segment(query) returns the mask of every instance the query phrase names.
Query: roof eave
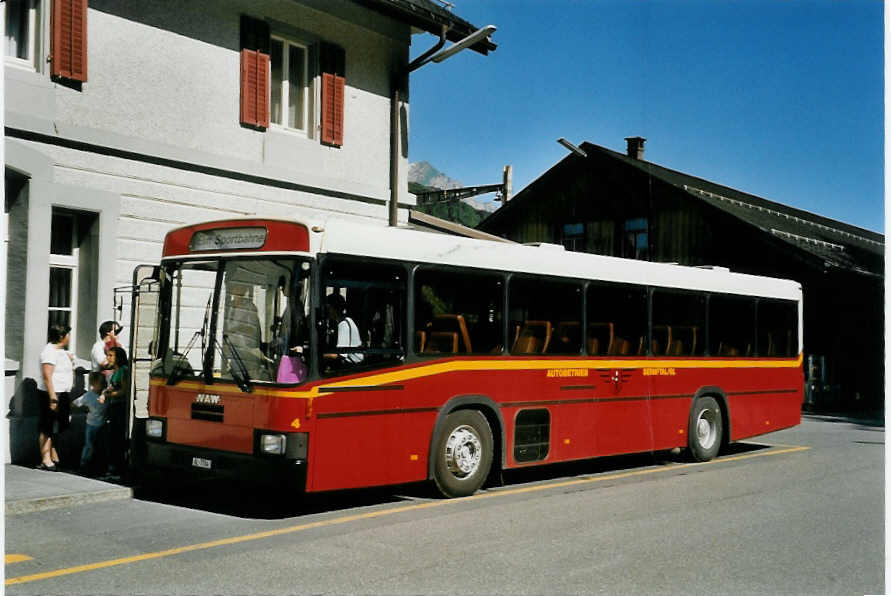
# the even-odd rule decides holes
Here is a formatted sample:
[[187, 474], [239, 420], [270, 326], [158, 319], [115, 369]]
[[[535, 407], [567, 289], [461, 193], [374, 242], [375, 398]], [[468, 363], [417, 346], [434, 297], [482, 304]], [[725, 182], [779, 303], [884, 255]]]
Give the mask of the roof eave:
[[[467, 21], [433, 5], [425, 7], [408, 0], [354, 0], [370, 9], [432, 34], [439, 35], [443, 26], [447, 28], [446, 36], [449, 41], [457, 42], [479, 29]], [[487, 38], [473, 45], [468, 48], [485, 55], [496, 49], [497, 45]]]

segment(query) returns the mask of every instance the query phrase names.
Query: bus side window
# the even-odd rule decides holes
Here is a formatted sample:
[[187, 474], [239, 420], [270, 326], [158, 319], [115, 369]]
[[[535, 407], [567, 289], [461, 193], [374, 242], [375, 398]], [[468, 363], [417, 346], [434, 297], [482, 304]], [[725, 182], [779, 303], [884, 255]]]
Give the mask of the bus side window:
[[326, 260], [323, 268], [320, 330], [319, 335], [322, 372], [327, 375], [336, 374], [346, 368], [370, 368], [394, 365], [402, 361], [405, 355], [403, 325], [405, 310], [406, 271], [402, 265], [371, 262], [366, 260], [335, 257]]
[[592, 283], [588, 285], [587, 306], [586, 348], [589, 355], [628, 357], [636, 356], [647, 335], [647, 297], [645, 287], [608, 283]]
[[709, 352], [711, 356], [740, 358], [755, 356], [755, 298], [717, 294], [712, 294], [709, 299]]
[[457, 354], [488, 354], [501, 353], [504, 347], [502, 306], [504, 282], [500, 275], [423, 267], [415, 273], [415, 317], [413, 333], [415, 352], [424, 355]]
[[582, 347], [581, 322], [582, 318], [582, 285], [578, 283], [537, 279], [523, 276], [515, 276], [510, 280], [509, 293], [509, 329], [513, 330], [512, 354], [557, 354], [576, 355], [581, 353]]
[[652, 355], [673, 357], [686, 356], [699, 356], [705, 354], [705, 294], [693, 292], [686, 292], [664, 289], [655, 289], [653, 293], [652, 312], [652, 342], [651, 351]]
[[795, 302], [782, 300], [760, 299], [757, 306], [758, 340], [757, 348], [759, 357], [793, 357], [797, 355], [798, 349], [798, 329], [797, 306]]

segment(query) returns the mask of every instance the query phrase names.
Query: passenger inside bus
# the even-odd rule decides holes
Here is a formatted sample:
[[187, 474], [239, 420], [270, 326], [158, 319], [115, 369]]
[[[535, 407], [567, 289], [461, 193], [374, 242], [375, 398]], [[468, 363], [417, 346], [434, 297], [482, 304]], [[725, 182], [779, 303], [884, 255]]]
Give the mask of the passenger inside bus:
[[[334, 340], [334, 348], [359, 348], [362, 344], [361, 333], [355, 322], [347, 314], [347, 306], [346, 301], [340, 294], [335, 292], [326, 296], [327, 314], [329, 323], [334, 326], [336, 336]], [[342, 365], [351, 366], [359, 364], [364, 360], [364, 354], [356, 352], [345, 352], [343, 353], [325, 353], [324, 358], [327, 364], [334, 366]]]
[[269, 346], [269, 350], [277, 366], [276, 383], [297, 383], [306, 380], [308, 367], [304, 358], [304, 341], [306, 337], [306, 319], [304, 311], [296, 297], [296, 288], [290, 289], [286, 276], [280, 276], [272, 300], [273, 319]]
[[253, 301], [251, 285], [235, 282], [229, 282], [229, 299], [226, 306], [223, 329], [224, 339], [223, 351], [229, 361], [240, 359], [247, 371], [249, 378], [264, 380], [268, 380], [269, 375], [266, 367], [265, 359], [261, 350], [261, 327], [257, 307]]

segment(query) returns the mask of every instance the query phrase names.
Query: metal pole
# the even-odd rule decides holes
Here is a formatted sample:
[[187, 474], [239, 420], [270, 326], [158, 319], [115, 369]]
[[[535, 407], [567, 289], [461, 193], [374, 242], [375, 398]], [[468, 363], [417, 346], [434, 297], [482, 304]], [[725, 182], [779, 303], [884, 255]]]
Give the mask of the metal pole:
[[391, 157], [390, 188], [389, 217], [389, 225], [395, 228], [398, 224], [398, 216], [399, 156], [399, 85], [398, 77], [394, 77], [393, 86], [393, 94], [391, 110], [391, 137], [390, 141]]

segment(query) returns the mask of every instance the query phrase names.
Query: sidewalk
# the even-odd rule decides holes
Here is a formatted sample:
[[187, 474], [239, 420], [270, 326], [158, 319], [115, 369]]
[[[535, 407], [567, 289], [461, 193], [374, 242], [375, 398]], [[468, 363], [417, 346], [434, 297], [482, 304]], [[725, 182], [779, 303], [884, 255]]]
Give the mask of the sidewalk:
[[132, 498], [132, 488], [88, 478], [65, 472], [51, 472], [5, 463], [5, 515], [19, 514], [104, 501]]

